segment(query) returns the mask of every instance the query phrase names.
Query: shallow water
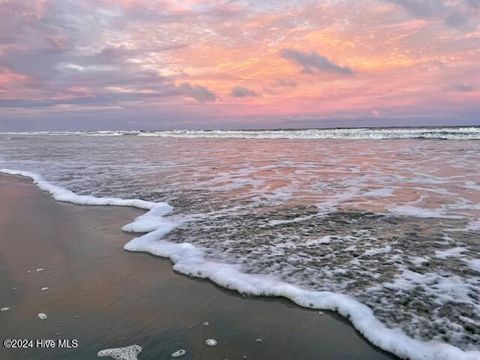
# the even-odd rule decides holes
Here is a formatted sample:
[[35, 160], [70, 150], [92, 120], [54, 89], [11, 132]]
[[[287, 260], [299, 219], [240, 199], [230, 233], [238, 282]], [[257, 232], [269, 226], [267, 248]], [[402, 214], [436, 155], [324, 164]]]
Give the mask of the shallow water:
[[[170, 354], [180, 349], [188, 351], [181, 360], [218, 359], [257, 359], [268, 360], [289, 359], [318, 360], [319, 354], [326, 359], [386, 360], [394, 358], [367, 343], [345, 320], [333, 313], [306, 309], [294, 305], [290, 302], [264, 297], [241, 296], [204, 280], [194, 280], [173, 272], [170, 261], [146, 254], [125, 252], [122, 246], [133, 237], [120, 230], [122, 225], [144, 212], [137, 209], [105, 206], [89, 207], [56, 202], [33, 186], [29, 180], [0, 175], [0, 307], [8, 307], [0, 312], [0, 339], [74, 339], [79, 342], [76, 348], [55, 348], [29, 347], [22, 349], [0, 348], [0, 359], [5, 360], [42, 360], [63, 359], [74, 360], [97, 359], [97, 352], [109, 348], [122, 348], [136, 344], [144, 348], [138, 358], [142, 360], [172, 359]], [[213, 337], [219, 343], [214, 347], [205, 346], [205, 340]], [[37, 317], [37, 313], [45, 313], [48, 319], [42, 320]]]
[[24, 135], [0, 135], [0, 167], [32, 171], [42, 175], [49, 181], [80, 194], [167, 202], [175, 208], [169, 217], [183, 222], [164, 238], [171, 242], [187, 242], [202, 248], [210, 260], [239, 265], [242, 272], [272, 276], [308, 290], [327, 291], [349, 295], [371, 308], [378, 319], [389, 328], [400, 327], [408, 336], [425, 341], [438, 340], [465, 350], [476, 350], [480, 344], [480, 174], [480, 142], [469, 140], [435, 140], [401, 139], [378, 140], [324, 139], [319, 140], [165, 137], [151, 136], [116, 136]]

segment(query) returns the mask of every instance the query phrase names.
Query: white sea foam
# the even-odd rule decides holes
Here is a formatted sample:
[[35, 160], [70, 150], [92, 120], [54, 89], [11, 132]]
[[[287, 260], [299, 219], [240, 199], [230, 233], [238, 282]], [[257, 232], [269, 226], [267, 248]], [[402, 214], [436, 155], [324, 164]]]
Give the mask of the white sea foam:
[[272, 226], [280, 225], [285, 224], [300, 222], [306, 220], [307, 220], [313, 217], [313, 215], [309, 216], [308, 216], [291, 219], [285, 220], [273, 220], [269, 221], [269, 225]]
[[423, 342], [410, 338], [399, 329], [389, 329], [375, 318], [370, 308], [360, 303], [352, 297], [345, 295], [328, 292], [306, 290], [269, 276], [242, 273], [241, 268], [237, 265], [218, 263], [206, 260], [203, 251], [190, 244], [174, 244], [166, 241], [153, 238], [138, 243], [138, 238], [125, 246], [128, 250], [146, 251], [159, 256], [169, 257], [175, 263], [174, 268], [178, 272], [197, 277], [207, 278], [226, 288], [236, 290], [240, 292], [261, 296], [275, 296], [288, 298], [299, 305], [304, 307], [336, 311], [350, 320], [355, 327], [359, 331], [374, 344], [403, 358], [422, 359], [478, 359], [480, 352], [476, 351], [463, 351], [448, 344], [437, 342]]
[[465, 261], [471, 269], [472, 269], [480, 273], [480, 259], [470, 259], [472, 260], [467, 260]]
[[186, 350], [182, 349], [180, 349], [176, 351], [171, 354], [170, 357], [174, 358], [178, 358], [184, 356], [186, 354]]
[[49, 135], [60, 136], [64, 135], [87, 136], [119, 136], [124, 135], [148, 137], [198, 138], [234, 138], [257, 139], [399, 139], [422, 138], [429, 139], [480, 140], [480, 127], [445, 127], [443, 128], [349, 128], [327, 129], [287, 130], [179, 130], [153, 131], [94, 131], [86, 132], [78, 131], [70, 132], [54, 131], [50, 132], [46, 131], [32, 132], [6, 132], [0, 133], [11, 136], [32, 135]]
[[326, 235], [328, 236], [323, 236], [323, 237], [319, 239], [315, 239], [309, 240], [304, 244], [308, 245], [315, 245], [328, 244], [332, 241], [331, 236]]
[[403, 205], [401, 206], [390, 207], [388, 210], [392, 213], [399, 215], [419, 217], [430, 218], [457, 218], [456, 216], [448, 215], [444, 214], [440, 209], [432, 209], [415, 207], [410, 205]]
[[390, 252], [392, 249], [393, 248], [389, 245], [387, 245], [387, 246], [379, 248], [370, 249], [364, 252], [363, 256], [373, 256], [378, 254]]
[[142, 350], [142, 347], [138, 345], [132, 345], [130, 346], [117, 348], [105, 349], [98, 352], [97, 355], [99, 357], [109, 357], [115, 360], [138, 360], [138, 354], [140, 354]]
[[378, 189], [372, 190], [366, 192], [362, 194], [363, 196], [374, 197], [388, 197], [392, 195], [393, 189], [389, 188], [382, 188]]
[[421, 266], [422, 264], [430, 262], [428, 261], [430, 260], [424, 257], [412, 257], [408, 259], [410, 260], [409, 261], [417, 266]]
[[[470, 288], [470, 284], [466, 283], [457, 275], [452, 275], [448, 277], [444, 277], [440, 274], [432, 272], [422, 274], [403, 267], [402, 271], [398, 274], [396, 276], [395, 280], [385, 286], [392, 289], [403, 290], [407, 290], [419, 287], [427, 288], [430, 295], [435, 295], [437, 304], [459, 301], [459, 299], [467, 299]], [[480, 356], [479, 352], [476, 356]]]
[[39, 319], [43, 320], [47, 319], [47, 315], [44, 313], [38, 313], [37, 315]]
[[218, 340], [212, 339], [207, 339], [205, 342], [206, 345], [212, 347], [216, 346], [218, 342], [216, 341]]
[[[402, 358], [429, 360], [472, 360], [480, 358], [480, 352], [475, 350], [465, 351], [451, 345], [437, 341], [424, 342], [407, 336], [400, 328], [388, 328], [375, 317], [371, 309], [350, 296], [326, 291], [307, 290], [280, 280], [273, 276], [243, 273], [240, 265], [212, 261], [207, 258], [204, 250], [189, 243], [173, 243], [161, 239], [179, 223], [163, 217], [172, 209], [166, 204], [150, 202], [136, 199], [101, 198], [90, 196], [77, 195], [70, 191], [46, 182], [43, 178], [30, 172], [2, 169], [0, 172], [31, 177], [40, 189], [50, 192], [56, 200], [88, 205], [104, 205], [133, 206], [151, 211], [124, 227], [129, 231], [149, 232], [130, 241], [124, 246], [125, 250], [146, 252], [171, 259], [175, 271], [195, 277], [207, 278], [219, 285], [239, 292], [260, 296], [273, 296], [286, 298], [303, 307], [335, 311], [349, 319], [355, 328], [373, 344]], [[142, 348], [136, 344], [126, 348], [108, 349], [99, 352], [97, 356], [110, 356], [116, 359], [129, 360], [136, 359]], [[410, 275], [418, 278], [418, 282], [425, 282], [428, 276], [411, 272], [403, 274], [393, 286], [406, 288], [416, 282], [407, 279]], [[451, 282], [437, 283], [437, 290], [449, 298], [454, 298], [456, 293], [463, 290]], [[477, 266], [477, 262], [472, 262], [471, 266]], [[152, 219], [156, 215], [160, 219]]]
[[475, 220], [470, 222], [469, 223], [465, 229], [465, 230], [470, 231], [480, 231], [480, 218], [479, 220]]
[[51, 194], [54, 199], [58, 201], [67, 202], [75, 204], [85, 205], [100, 206], [106, 205], [111, 206], [126, 206], [140, 208], [138, 209], [150, 210], [147, 214], [143, 215], [145, 221], [142, 221], [142, 226], [147, 227], [148, 222], [151, 221], [150, 211], [157, 215], [161, 213], [166, 213], [171, 210], [171, 206], [166, 203], [161, 202], [157, 203], [138, 199], [124, 199], [109, 197], [97, 197], [89, 195], [77, 195], [71, 191], [50, 183], [41, 176], [37, 174], [27, 171], [4, 169], [0, 169], [0, 173], [24, 176], [32, 179], [34, 183], [41, 189]]
[[140, 232], [138, 233], [147, 232], [151, 232], [159, 229], [160, 228], [166, 228], [166, 233], [171, 230], [170, 226], [174, 225], [172, 222], [164, 218], [172, 209], [172, 207], [165, 203], [159, 203], [152, 207], [150, 211], [145, 214], [138, 217], [133, 222], [122, 227], [122, 231], [133, 232]]
[[455, 247], [445, 250], [440, 250], [435, 252], [435, 257], [442, 259], [445, 259], [451, 257], [457, 257], [468, 250], [467, 248], [463, 247]]

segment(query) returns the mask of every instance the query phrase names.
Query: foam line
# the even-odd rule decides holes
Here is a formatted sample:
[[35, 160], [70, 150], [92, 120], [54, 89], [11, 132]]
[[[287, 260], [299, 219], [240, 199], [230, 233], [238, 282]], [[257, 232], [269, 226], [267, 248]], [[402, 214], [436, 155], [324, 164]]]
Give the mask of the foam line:
[[398, 128], [346, 128], [324, 129], [289, 130], [175, 130], [153, 131], [138, 131], [133, 130], [115, 131], [48, 131], [26, 132], [0, 132], [1, 135], [9, 135], [13, 136], [18, 135], [57, 135], [94, 136], [121, 136], [125, 135], [132, 136], [169, 137], [178, 138], [233, 138], [256, 139], [412, 139], [416, 138], [433, 139], [466, 140], [480, 140], [480, 127], [472, 126], [466, 127]]
[[27, 171], [4, 169], [0, 169], [1, 174], [2, 173], [13, 175], [18, 175], [32, 179], [34, 184], [39, 188], [51, 194], [54, 199], [58, 201], [66, 202], [83, 205], [93, 205], [100, 206], [104, 205], [115, 206], [128, 206], [146, 210], [150, 210], [155, 212], [160, 211], [165, 211], [159, 209], [171, 209], [170, 205], [163, 203], [158, 203], [136, 199], [124, 199], [109, 197], [102, 197], [102, 198], [89, 195], [78, 195], [69, 190], [63, 188], [50, 183], [41, 176], [37, 174]]
[[153, 232], [134, 239], [125, 245], [125, 250], [147, 252], [157, 256], [170, 258], [174, 264], [173, 270], [190, 276], [209, 279], [220, 286], [243, 293], [259, 296], [267, 296], [284, 297], [303, 307], [334, 311], [349, 319], [353, 326], [366, 338], [373, 344], [404, 359], [433, 360], [469, 360], [480, 359], [480, 351], [464, 351], [451, 345], [435, 341], [423, 342], [409, 337], [399, 329], [390, 329], [377, 320], [370, 309], [350, 296], [330, 292], [306, 290], [265, 275], [247, 274], [241, 272], [240, 266], [206, 260], [205, 253], [199, 248], [187, 243], [173, 243], [161, 240], [162, 232]]
[[216, 262], [209, 260], [202, 249], [188, 243], [173, 243], [161, 239], [179, 224], [164, 217], [171, 209], [168, 204], [150, 202], [136, 199], [100, 198], [91, 196], [77, 195], [70, 191], [49, 183], [40, 176], [30, 172], [5, 169], [0, 169], [3, 173], [30, 177], [39, 188], [48, 192], [57, 200], [85, 205], [101, 205], [132, 206], [149, 210], [146, 214], [138, 217], [131, 223], [122, 227], [126, 231], [139, 231], [147, 233], [133, 239], [124, 246], [125, 250], [146, 252], [168, 258], [173, 262], [175, 271], [191, 276], [208, 279], [223, 287], [250, 295], [284, 297], [303, 307], [335, 311], [347, 318], [360, 333], [373, 344], [404, 359], [425, 360], [480, 360], [480, 351], [464, 351], [449, 344], [436, 341], [423, 342], [408, 336], [399, 328], [388, 328], [375, 318], [371, 309], [350, 296], [331, 292], [307, 290], [280, 280], [272, 276], [243, 273], [239, 265]]

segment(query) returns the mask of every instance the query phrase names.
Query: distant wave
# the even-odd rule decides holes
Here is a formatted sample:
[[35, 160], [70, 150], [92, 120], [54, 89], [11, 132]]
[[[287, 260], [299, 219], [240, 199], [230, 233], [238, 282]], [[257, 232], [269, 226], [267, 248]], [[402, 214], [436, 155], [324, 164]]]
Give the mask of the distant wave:
[[88, 136], [122, 136], [126, 135], [135, 136], [155, 137], [178, 138], [231, 138], [254, 139], [369, 139], [432, 139], [455, 140], [480, 140], [480, 127], [471, 127], [414, 128], [350, 128], [328, 129], [284, 130], [176, 130], [154, 131], [64, 131], [12, 132], [2, 132], [1, 135], [65, 135]]

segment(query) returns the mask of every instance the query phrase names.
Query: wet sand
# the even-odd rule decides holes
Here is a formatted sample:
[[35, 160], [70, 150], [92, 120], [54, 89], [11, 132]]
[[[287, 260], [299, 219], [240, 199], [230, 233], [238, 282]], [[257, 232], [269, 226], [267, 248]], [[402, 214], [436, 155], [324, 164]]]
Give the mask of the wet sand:
[[[95, 359], [99, 350], [136, 344], [144, 348], [138, 359], [169, 359], [171, 353], [182, 348], [188, 353], [180, 359], [288, 359], [393, 359], [394, 357], [372, 346], [342, 318], [334, 314], [304, 309], [280, 299], [248, 297], [221, 288], [207, 281], [189, 278], [172, 272], [170, 261], [146, 254], [130, 253], [123, 250], [123, 246], [133, 235], [120, 232], [121, 227], [143, 212], [135, 209], [116, 207], [89, 207], [56, 202], [24, 178], [0, 175], [0, 308], [9, 307], [8, 311], [0, 312], [0, 339], [78, 339], [78, 347], [74, 349], [47, 349], [43, 348], [10, 349], [0, 348], [0, 359]], [[216, 347], [207, 347], [203, 341], [212, 337], [219, 342]], [[44, 321], [37, 317], [38, 313], [45, 313], [47, 317]]]

